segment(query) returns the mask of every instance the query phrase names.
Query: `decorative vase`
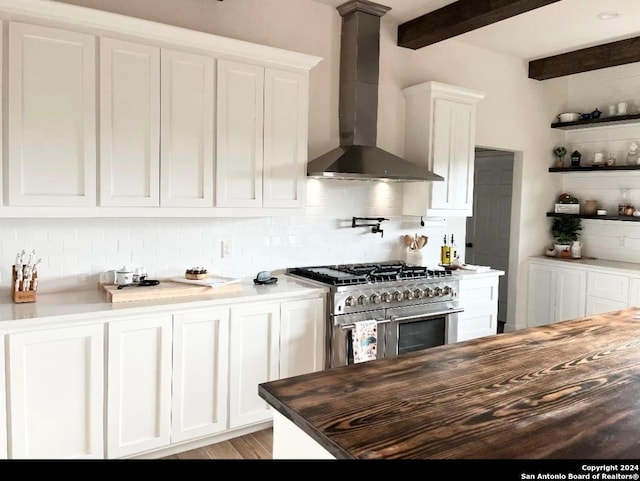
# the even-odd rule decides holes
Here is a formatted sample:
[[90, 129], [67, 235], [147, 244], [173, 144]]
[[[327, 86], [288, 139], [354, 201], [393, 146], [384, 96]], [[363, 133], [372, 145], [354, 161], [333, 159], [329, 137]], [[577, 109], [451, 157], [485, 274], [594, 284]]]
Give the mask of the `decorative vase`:
[[556, 166], [557, 168], [561, 168], [564, 167], [564, 156], [559, 156], [557, 157], [556, 158]]
[[[568, 256], [572, 255], [571, 254], [571, 245], [569, 244], [554, 244], [554, 248], [557, 256], [562, 257], [563, 256], [563, 252], [568, 254]], [[566, 258], [567, 254], [564, 254]]]

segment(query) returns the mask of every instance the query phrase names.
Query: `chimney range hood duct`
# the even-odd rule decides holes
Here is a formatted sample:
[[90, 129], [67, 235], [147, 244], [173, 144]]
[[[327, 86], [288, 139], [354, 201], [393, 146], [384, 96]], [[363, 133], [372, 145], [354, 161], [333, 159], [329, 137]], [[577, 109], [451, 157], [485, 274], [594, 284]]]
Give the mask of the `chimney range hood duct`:
[[307, 166], [307, 176], [318, 178], [365, 180], [380, 180], [406, 182], [413, 181], [444, 181], [442, 177], [376, 146], [377, 136], [380, 18], [391, 8], [365, 0], [351, 0], [336, 8], [342, 17], [339, 100], [339, 114], [340, 146], [309, 162]]

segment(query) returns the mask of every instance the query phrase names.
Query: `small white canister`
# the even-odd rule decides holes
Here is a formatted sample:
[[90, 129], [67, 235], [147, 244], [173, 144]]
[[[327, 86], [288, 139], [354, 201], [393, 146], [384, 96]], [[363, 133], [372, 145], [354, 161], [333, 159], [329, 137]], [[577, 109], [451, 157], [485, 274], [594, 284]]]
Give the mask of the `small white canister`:
[[133, 283], [133, 276], [134, 274], [132, 269], [124, 266], [116, 271], [116, 284], [121, 285], [127, 285]]
[[408, 265], [424, 266], [424, 262], [422, 250], [418, 249], [412, 249], [408, 248], [406, 255], [406, 261]]

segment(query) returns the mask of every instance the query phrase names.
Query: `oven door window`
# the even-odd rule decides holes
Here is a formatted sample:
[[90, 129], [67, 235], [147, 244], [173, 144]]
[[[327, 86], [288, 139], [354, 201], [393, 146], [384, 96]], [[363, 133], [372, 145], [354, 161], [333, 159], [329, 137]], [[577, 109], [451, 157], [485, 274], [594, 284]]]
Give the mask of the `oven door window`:
[[404, 322], [399, 322], [397, 326], [398, 330], [397, 348], [398, 354], [401, 354], [420, 350], [445, 344], [446, 320], [446, 316], [434, 317], [423, 320], [415, 320]]

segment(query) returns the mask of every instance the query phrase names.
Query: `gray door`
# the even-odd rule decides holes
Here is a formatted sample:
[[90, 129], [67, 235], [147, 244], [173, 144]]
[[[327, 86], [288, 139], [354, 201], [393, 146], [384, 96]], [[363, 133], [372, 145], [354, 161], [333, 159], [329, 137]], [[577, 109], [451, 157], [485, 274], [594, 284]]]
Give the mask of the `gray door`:
[[467, 225], [465, 259], [468, 264], [489, 266], [504, 271], [505, 275], [500, 277], [499, 286], [498, 320], [506, 323], [507, 313], [507, 298], [511, 209], [514, 155], [510, 152], [476, 149], [474, 183], [473, 215], [467, 219]]

